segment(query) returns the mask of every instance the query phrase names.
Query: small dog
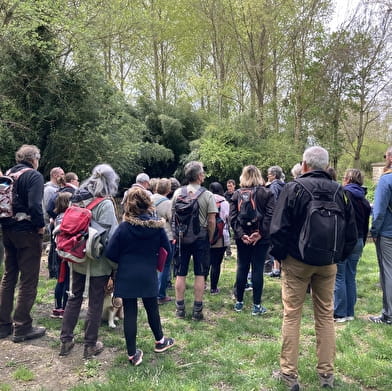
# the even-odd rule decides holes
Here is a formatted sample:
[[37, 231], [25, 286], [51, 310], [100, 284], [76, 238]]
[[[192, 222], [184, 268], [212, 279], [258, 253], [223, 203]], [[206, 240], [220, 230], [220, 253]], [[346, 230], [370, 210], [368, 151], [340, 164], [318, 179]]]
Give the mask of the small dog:
[[102, 318], [103, 321], [107, 321], [110, 328], [116, 328], [115, 320], [117, 321], [124, 318], [123, 309], [122, 299], [120, 298], [113, 297], [114, 284], [112, 279], [110, 278], [105, 289], [105, 294], [103, 307]]

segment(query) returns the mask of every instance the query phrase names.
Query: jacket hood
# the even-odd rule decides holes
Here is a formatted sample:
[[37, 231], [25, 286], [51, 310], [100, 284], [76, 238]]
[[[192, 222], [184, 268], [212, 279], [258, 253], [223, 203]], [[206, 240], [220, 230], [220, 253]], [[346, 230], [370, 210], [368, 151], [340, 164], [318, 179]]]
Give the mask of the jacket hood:
[[141, 215], [137, 217], [129, 216], [123, 220], [128, 223], [132, 226], [132, 232], [138, 237], [145, 239], [154, 235], [156, 235], [155, 229], [164, 228], [165, 224], [165, 219], [158, 219], [150, 215]]
[[344, 186], [344, 190], [348, 191], [356, 198], [361, 199], [365, 197], [365, 189], [359, 185], [354, 183], [350, 183]]

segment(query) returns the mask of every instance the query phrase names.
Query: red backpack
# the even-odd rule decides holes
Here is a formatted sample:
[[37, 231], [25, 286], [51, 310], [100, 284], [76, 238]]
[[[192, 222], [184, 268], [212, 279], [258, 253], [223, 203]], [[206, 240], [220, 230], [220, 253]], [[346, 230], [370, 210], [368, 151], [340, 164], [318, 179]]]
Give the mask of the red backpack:
[[92, 218], [92, 214], [91, 210], [101, 202], [105, 198], [97, 198], [85, 207], [81, 207], [76, 205], [71, 205], [65, 212], [57, 233], [56, 233], [56, 249], [59, 255], [65, 260], [74, 263], [82, 263], [86, 261], [86, 246], [89, 233], [89, 229]]

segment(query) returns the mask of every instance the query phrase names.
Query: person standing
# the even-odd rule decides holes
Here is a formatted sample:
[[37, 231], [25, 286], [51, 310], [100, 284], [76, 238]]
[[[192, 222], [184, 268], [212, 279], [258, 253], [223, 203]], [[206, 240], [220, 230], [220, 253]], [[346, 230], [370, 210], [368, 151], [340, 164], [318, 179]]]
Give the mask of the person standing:
[[[274, 371], [273, 377], [285, 383], [290, 391], [299, 391], [298, 374], [299, 343], [302, 309], [306, 296], [308, 285], [311, 284], [314, 313], [318, 363], [316, 368], [319, 376], [320, 386], [333, 388], [334, 378], [335, 334], [333, 312], [333, 292], [337, 267], [334, 263], [330, 264], [318, 265], [319, 259], [317, 255], [306, 263], [300, 252], [300, 233], [307, 216], [307, 208], [312, 198], [306, 188], [310, 188], [314, 193], [318, 192], [318, 197], [323, 197], [327, 200], [334, 199], [345, 222], [340, 244], [341, 260], [345, 259], [351, 252], [357, 240], [357, 234], [354, 211], [341, 186], [333, 181], [325, 170], [328, 166], [329, 160], [328, 151], [316, 145], [305, 150], [302, 161], [302, 176], [295, 181], [287, 183], [281, 193], [275, 209], [271, 224], [272, 256], [281, 261], [282, 279], [282, 301], [284, 306], [282, 329], [282, 346], [280, 358], [280, 370]], [[329, 238], [323, 230], [319, 235], [325, 235], [325, 242]], [[325, 253], [319, 253], [320, 257]]]
[[184, 172], [188, 185], [180, 188], [175, 191], [172, 200], [172, 216], [175, 216], [175, 207], [177, 198], [181, 196], [184, 192], [188, 196], [198, 195], [197, 201], [199, 209], [199, 221], [200, 231], [197, 236], [196, 240], [191, 243], [184, 244], [176, 238], [176, 244], [178, 248], [175, 267], [176, 277], [175, 289], [176, 295], [176, 316], [179, 318], [185, 318], [186, 314], [185, 305], [185, 297], [186, 279], [188, 272], [190, 258], [193, 257], [194, 275], [194, 301], [192, 317], [193, 320], [201, 320], [204, 318], [203, 313], [203, 299], [205, 283], [205, 278], [209, 265], [209, 251], [215, 228], [215, 216], [218, 211], [213, 194], [209, 191], [205, 189], [201, 189], [201, 185], [204, 181], [205, 175], [203, 164], [197, 161], [191, 161], [185, 165]]
[[[260, 170], [253, 165], [244, 166], [240, 179], [240, 188], [234, 193], [230, 207], [230, 223], [233, 230], [238, 253], [236, 279], [236, 302], [234, 306], [234, 311], [242, 312], [244, 304], [243, 298], [249, 270], [252, 268], [253, 305], [251, 314], [256, 316], [264, 313], [268, 310], [261, 304], [261, 300], [263, 289], [263, 270], [265, 258], [270, 244], [269, 233], [271, 219], [275, 203], [273, 193], [264, 187], [264, 182]], [[248, 203], [249, 209], [254, 210], [255, 218], [248, 222], [245, 215], [242, 219], [242, 212], [246, 202]], [[245, 193], [247, 200], [245, 202]], [[240, 204], [244, 204], [243, 208]]]
[[226, 187], [227, 189], [225, 193], [224, 192], [224, 196], [229, 203], [230, 203], [233, 195], [236, 189], [236, 183], [234, 179], [229, 179], [228, 181], [227, 179]]
[[380, 280], [382, 291], [382, 301], [383, 307], [380, 316], [370, 316], [369, 320], [374, 323], [385, 324], [392, 325], [392, 147], [389, 147], [385, 156], [386, 162], [383, 175], [380, 178], [376, 188], [375, 196], [373, 206], [373, 210], [372, 223], [370, 231], [374, 241], [375, 241], [378, 261], [380, 272]]
[[[72, 265], [71, 284], [72, 295], [69, 295], [64, 312], [60, 337], [61, 343], [59, 356], [67, 356], [74, 346], [74, 329], [77, 323], [83, 299], [84, 290], [88, 287], [88, 306], [84, 332], [84, 358], [89, 359], [101, 353], [104, 349], [103, 343], [98, 340], [98, 332], [101, 321], [104, 297], [104, 288], [116, 267], [105, 256], [101, 256], [99, 260], [90, 258], [83, 263]], [[91, 210], [93, 220], [107, 230], [107, 239], [111, 237], [118, 225], [114, 204], [111, 198], [116, 195], [118, 187], [119, 177], [109, 164], [100, 164], [93, 169], [90, 177], [82, 183], [80, 187], [71, 197], [70, 201], [85, 207], [98, 197], [105, 198]]]
[[[141, 173], [137, 175], [135, 183], [130, 187], [132, 188], [137, 187], [143, 189], [151, 198], [152, 194], [153, 193], [149, 190], [150, 188], [150, 177], [145, 173]], [[129, 189], [127, 190], [126, 190], [123, 196], [121, 203], [122, 206], [125, 202], [127, 195]]]
[[137, 322], [138, 305], [136, 300], [140, 297], [146, 310], [149, 324], [155, 339], [154, 351], [159, 354], [174, 346], [174, 338], [164, 337], [162, 329], [157, 298], [158, 293], [157, 262], [157, 255], [160, 247], [164, 248], [171, 257], [171, 245], [164, 230], [165, 223], [164, 219], [155, 217], [152, 201], [145, 191], [134, 187], [129, 190], [125, 200], [123, 221], [117, 228], [106, 249], [106, 255], [109, 259], [118, 264], [118, 269], [115, 280], [114, 297], [122, 297], [124, 309], [124, 332], [126, 341], [129, 363], [136, 366], [142, 362], [143, 352], [136, 348]]
[[356, 225], [358, 233], [358, 240], [351, 254], [342, 262], [337, 264], [337, 272], [334, 293], [334, 316], [335, 322], [341, 323], [347, 321], [354, 320], [354, 308], [357, 300], [356, 277], [357, 265], [362, 253], [363, 248], [365, 244], [369, 229], [369, 219], [371, 208], [369, 203], [365, 197], [365, 190], [363, 186], [363, 175], [359, 169], [347, 169], [344, 175], [342, 184], [346, 194], [354, 208]]
[[[40, 267], [43, 234], [45, 225], [43, 215], [42, 204], [44, 181], [42, 174], [37, 171], [40, 157], [40, 150], [35, 145], [22, 145], [16, 153], [16, 165], [9, 170], [10, 175], [16, 175], [23, 170], [14, 184], [12, 205], [13, 209], [13, 216], [1, 220], [3, 236], [3, 242], [5, 249], [5, 267], [0, 287], [0, 338], [5, 338], [13, 332], [12, 340], [17, 343], [25, 340], [38, 338], [44, 336], [46, 329], [42, 327], [32, 326], [33, 320], [30, 313], [36, 298]], [[14, 311], [14, 294], [19, 277], [18, 294]]]

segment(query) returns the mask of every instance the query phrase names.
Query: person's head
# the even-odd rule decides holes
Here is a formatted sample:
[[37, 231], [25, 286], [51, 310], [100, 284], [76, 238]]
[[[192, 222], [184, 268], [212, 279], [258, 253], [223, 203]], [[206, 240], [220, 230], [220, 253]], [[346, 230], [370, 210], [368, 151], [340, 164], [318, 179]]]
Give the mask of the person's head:
[[240, 177], [240, 186], [243, 187], [252, 187], [260, 185], [264, 185], [264, 180], [263, 180], [261, 172], [256, 166], [252, 165], [248, 165], [243, 168], [242, 173]]
[[209, 187], [209, 190], [214, 194], [222, 195], [222, 197], [224, 193], [223, 186], [218, 182], [212, 182]]
[[337, 179], [337, 175], [336, 170], [332, 167], [329, 166], [326, 170], [326, 171], [330, 176], [333, 181], [336, 181]]
[[118, 186], [119, 178], [113, 168], [108, 164], [100, 164], [95, 167], [92, 171], [92, 175], [86, 180], [82, 183], [80, 187], [86, 189], [95, 197], [115, 196], [117, 192]]
[[175, 191], [176, 190], [181, 186], [180, 183], [176, 178], [172, 177], [170, 179], [171, 187], [170, 191], [168, 195], [169, 199], [172, 196]]
[[153, 210], [153, 205], [150, 196], [142, 189], [138, 187], [133, 187], [128, 190], [126, 199], [124, 205], [124, 218], [126, 221], [127, 217], [132, 217], [139, 216], [145, 214], [150, 214]]
[[25, 145], [27, 144], [23, 145], [16, 151], [15, 156], [16, 163], [19, 163], [26, 162], [32, 165], [34, 169], [37, 169], [39, 164], [40, 155], [40, 151], [36, 146], [32, 145]]
[[364, 177], [362, 172], [359, 169], [351, 168], [345, 171], [343, 178], [343, 185], [345, 185], [351, 183], [356, 184], [360, 186], [364, 185], [363, 184]]
[[227, 190], [229, 193], [233, 193], [235, 191], [236, 183], [234, 179], [229, 179], [228, 181], [227, 179], [226, 186]]
[[57, 198], [56, 196], [54, 212], [57, 214], [63, 213], [67, 209], [69, 205], [69, 201], [72, 195], [72, 193], [68, 192], [59, 192]]
[[76, 173], [72, 172], [69, 172], [65, 174], [65, 179], [66, 183], [69, 183], [76, 187], [79, 187], [79, 179]]
[[186, 179], [188, 183], [199, 183], [199, 184], [203, 183], [205, 176], [203, 165], [201, 162], [197, 161], [191, 161], [185, 165], [184, 170], [185, 179]]
[[146, 189], [149, 189], [150, 185], [150, 177], [145, 173], [141, 173], [137, 175], [136, 179], [136, 183], [141, 185], [142, 186]]
[[159, 183], [160, 178], [151, 178], [149, 181], [149, 189], [150, 189], [152, 193], [156, 193], [157, 191], [158, 181]]
[[291, 173], [294, 179], [295, 179], [301, 175], [301, 170], [302, 168], [300, 163], [296, 163], [298, 164], [295, 164], [291, 170]]
[[51, 169], [50, 174], [50, 179], [52, 183], [57, 184], [58, 184], [58, 178], [62, 177], [64, 180], [65, 175], [63, 169], [60, 167], [55, 167]]
[[283, 173], [283, 171], [281, 167], [276, 165], [277, 166], [272, 166], [268, 168], [267, 173], [267, 177], [269, 182], [271, 182], [276, 179], [282, 179]]
[[319, 146], [314, 146], [306, 149], [303, 154], [302, 165], [302, 172], [304, 173], [309, 171], [318, 170], [324, 170], [328, 167], [329, 161], [329, 155], [327, 150]]
[[171, 189], [171, 183], [170, 179], [165, 178], [160, 178], [157, 184], [156, 191], [156, 192], [161, 195], [166, 196], [170, 193]]
[[385, 164], [384, 171], [386, 171], [392, 168], [392, 146], [390, 146], [387, 150], [384, 156], [385, 160], [386, 160]]

